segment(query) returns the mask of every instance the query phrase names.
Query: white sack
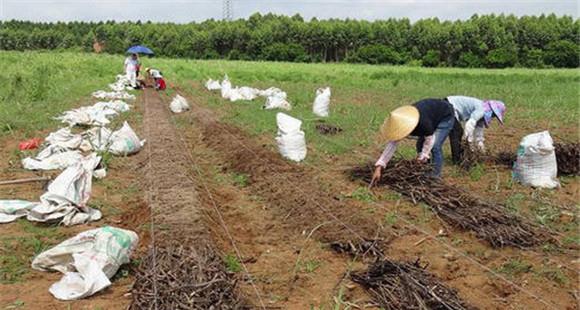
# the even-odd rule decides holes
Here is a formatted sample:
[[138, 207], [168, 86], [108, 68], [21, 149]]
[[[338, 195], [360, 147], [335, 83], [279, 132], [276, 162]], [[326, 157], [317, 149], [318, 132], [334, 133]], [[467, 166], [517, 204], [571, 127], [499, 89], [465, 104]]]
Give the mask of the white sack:
[[323, 117], [328, 117], [329, 113], [329, 108], [331, 93], [330, 87], [325, 87], [327, 88], [319, 88], [316, 92], [316, 96], [315, 100], [313, 104], [313, 113], [318, 116]]
[[553, 141], [548, 131], [532, 134], [523, 138], [518, 148], [516, 162], [514, 166], [513, 175], [514, 179], [527, 186], [547, 188], [554, 188], [560, 186], [557, 176], [557, 165]]
[[281, 155], [286, 158], [298, 162], [304, 160], [306, 156], [307, 151], [304, 132], [300, 130], [302, 122], [299, 120], [283, 113], [278, 113], [277, 116], [278, 134], [276, 139]]
[[114, 101], [103, 102], [99, 102], [95, 103], [92, 107], [96, 109], [104, 110], [107, 109], [113, 110], [117, 112], [126, 112], [130, 110], [131, 106], [126, 103], [126, 102], [119, 100], [112, 100]]
[[50, 145], [42, 151], [34, 158], [28, 157], [23, 159], [22, 162], [24, 169], [31, 170], [47, 170], [64, 169], [81, 161], [83, 158], [82, 154], [78, 151], [72, 151], [57, 145]]
[[119, 113], [115, 110], [109, 109], [96, 108], [92, 106], [87, 106], [65, 112], [60, 116], [55, 119], [61, 120], [62, 123], [66, 123], [71, 127], [76, 125], [95, 126], [104, 126], [110, 123], [108, 118]]
[[263, 107], [265, 109], [275, 109], [277, 108], [287, 110], [291, 110], [291, 106], [287, 99], [286, 100], [287, 94], [284, 92], [275, 92], [277, 93], [273, 93], [266, 98], [266, 101]]
[[49, 145], [62, 147], [68, 149], [73, 150], [79, 148], [82, 141], [82, 136], [79, 134], [72, 134], [70, 128], [62, 128], [57, 131], [50, 133], [45, 140]]
[[281, 89], [275, 87], [271, 87], [265, 90], [258, 90], [258, 95], [260, 96], [267, 97], [272, 96], [279, 93], [283, 93], [284, 94], [284, 98], [286, 98], [286, 93], [281, 90]]
[[32, 202], [21, 200], [0, 200], [0, 223], [8, 223], [13, 221], [19, 218], [27, 216], [29, 210], [36, 206], [39, 202]]
[[181, 113], [190, 109], [189, 105], [186, 99], [180, 95], [176, 95], [175, 97], [170, 104], [170, 108], [172, 112], [177, 113]]
[[92, 96], [99, 99], [111, 99], [109, 100], [116, 99], [133, 100], [137, 97], [123, 90], [119, 91], [108, 92], [101, 90], [92, 93]]
[[31, 221], [42, 222], [59, 222], [67, 226], [84, 223], [101, 219], [101, 212], [86, 206], [91, 194], [93, 172], [100, 162], [101, 158], [94, 153], [82, 160], [73, 166], [69, 167], [60, 174], [48, 187], [48, 191], [40, 197], [41, 203], [30, 209], [26, 219]]
[[206, 89], [210, 90], [219, 90], [223, 87], [220, 84], [220, 82], [216, 80], [209, 79], [206, 83], [205, 85]]
[[126, 121], [122, 127], [122, 128], [112, 133], [109, 138], [109, 142], [108, 151], [115, 155], [122, 155], [122, 156], [134, 154], [140, 151], [146, 141], [144, 140], [141, 141], [133, 130]]
[[109, 86], [113, 91], [118, 92], [122, 91], [126, 89], [129, 87], [131, 82], [130, 81], [127, 77], [126, 75], [117, 75], [116, 79], [117, 79], [115, 83], [109, 84]]
[[110, 279], [115, 275], [121, 265], [129, 262], [131, 255], [138, 243], [138, 235], [132, 231], [106, 226], [106, 227], [89, 230], [81, 233], [38, 255], [32, 262], [32, 268], [42, 271], [58, 271], [65, 274], [62, 278], [51, 286], [49, 290], [58, 300], [74, 300], [90, 296], [111, 285]]
[[226, 75], [224, 78], [224, 79], [221, 84], [221, 94], [222, 98], [226, 99], [230, 99], [232, 88], [232, 87], [231, 83]]
[[258, 95], [258, 90], [254, 88], [243, 86], [245, 87], [240, 87], [238, 90], [241, 100], [254, 100]]

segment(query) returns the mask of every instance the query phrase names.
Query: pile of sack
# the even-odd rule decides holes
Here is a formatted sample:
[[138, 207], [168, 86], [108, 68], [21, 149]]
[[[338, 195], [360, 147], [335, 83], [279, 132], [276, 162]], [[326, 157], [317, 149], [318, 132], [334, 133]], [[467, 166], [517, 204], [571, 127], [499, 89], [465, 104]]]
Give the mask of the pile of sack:
[[[109, 152], [115, 155], [129, 155], [138, 152], [145, 142], [140, 140], [126, 121], [120, 129], [113, 131], [106, 127], [110, 122], [110, 118], [132, 109], [127, 103], [119, 100], [104, 102], [98, 102], [93, 105], [67, 111], [57, 118], [69, 126], [50, 133], [45, 139], [37, 155], [23, 159], [22, 163], [25, 169], [34, 170], [43, 170], [64, 169], [49, 185], [46, 192], [39, 197], [39, 201], [11, 200], [0, 200], [0, 223], [8, 223], [20, 218], [25, 218], [30, 221], [70, 226], [99, 220], [102, 216], [101, 212], [88, 206], [91, 194], [93, 177], [101, 178], [106, 176], [106, 171], [101, 165], [101, 157], [96, 152]], [[73, 300], [89, 296], [105, 288], [111, 284], [110, 280], [122, 264], [129, 262], [129, 257], [139, 241], [135, 232], [111, 227], [104, 227], [84, 232], [37, 256], [32, 263], [32, 267], [39, 270], [56, 270], [64, 273], [63, 279], [51, 286], [49, 291], [57, 298], [63, 300]], [[109, 85], [113, 92], [100, 91], [93, 93], [93, 97], [116, 99], [135, 99], [125, 91], [127, 82], [123, 76], [118, 76], [116, 82]], [[71, 128], [77, 125], [94, 127], [79, 133], [73, 133]]]
[[245, 86], [239, 87], [233, 87], [227, 75], [226, 75], [221, 83], [219, 81], [210, 79], [205, 84], [206, 88], [211, 91], [216, 90], [220, 90], [222, 98], [230, 100], [231, 102], [235, 102], [241, 100], [251, 101], [259, 97], [265, 97], [266, 101], [262, 108], [267, 109], [277, 109], [291, 110], [291, 105], [287, 100], [287, 94], [278, 88], [273, 87], [263, 90]]
[[[291, 110], [291, 105], [288, 100], [287, 93], [278, 88], [274, 87], [263, 90], [250, 87], [234, 87], [226, 74], [221, 83], [218, 80], [208, 79], [204, 86], [210, 91], [220, 91], [222, 98], [227, 99], [233, 102], [240, 100], [253, 100], [258, 97], [265, 97], [266, 101], [263, 106], [263, 109], [276, 109]], [[277, 117], [278, 129], [278, 133], [276, 139], [281, 155], [284, 157], [294, 161], [302, 161], [307, 154], [304, 133], [300, 128], [302, 122], [283, 113], [278, 113]], [[330, 113], [330, 109], [331, 91], [330, 87], [316, 89], [314, 101], [312, 105], [312, 110], [315, 115], [319, 117], [328, 117]]]

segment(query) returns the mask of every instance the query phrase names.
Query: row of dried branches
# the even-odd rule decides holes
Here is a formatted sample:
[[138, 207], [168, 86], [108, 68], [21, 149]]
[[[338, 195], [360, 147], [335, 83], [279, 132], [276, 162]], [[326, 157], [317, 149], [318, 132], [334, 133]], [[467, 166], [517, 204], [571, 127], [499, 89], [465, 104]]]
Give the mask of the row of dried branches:
[[420, 266], [419, 260], [411, 263], [401, 262], [396, 262], [385, 259], [371, 264], [367, 270], [352, 274], [351, 279], [365, 288], [379, 305], [385, 309], [449, 309], [453, 310], [466, 309], [473, 309], [460, 299], [456, 291], [442, 284], [436, 277], [425, 271], [425, 267]]
[[249, 309], [237, 292], [237, 283], [234, 275], [227, 271], [221, 258], [208, 246], [202, 246], [198, 243], [193, 247], [174, 244], [167, 246], [158, 246], [151, 248], [146, 256], [142, 260], [136, 275], [136, 279], [132, 290], [133, 298], [131, 309], [205, 309]]
[[[476, 236], [487, 241], [494, 247], [514, 246], [519, 247], [528, 247], [538, 245], [552, 239], [550, 235], [545, 229], [523, 217], [511, 213], [502, 205], [482, 200], [454, 186], [447, 184], [440, 179], [429, 177], [431, 166], [419, 164], [415, 161], [405, 160], [392, 161], [382, 175], [377, 185], [388, 186], [398, 192], [411, 198], [414, 203], [422, 201], [429, 205], [434, 212], [447, 223], [475, 232]], [[351, 178], [369, 182], [374, 167], [370, 164], [355, 168], [350, 171]]]

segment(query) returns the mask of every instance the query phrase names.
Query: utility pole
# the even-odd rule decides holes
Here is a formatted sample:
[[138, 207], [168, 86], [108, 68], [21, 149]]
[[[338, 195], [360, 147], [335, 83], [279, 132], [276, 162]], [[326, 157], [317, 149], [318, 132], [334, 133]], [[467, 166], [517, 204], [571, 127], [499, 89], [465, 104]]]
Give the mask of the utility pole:
[[229, 21], [233, 20], [233, 9], [232, 0], [223, 0], [223, 20], [225, 21]]

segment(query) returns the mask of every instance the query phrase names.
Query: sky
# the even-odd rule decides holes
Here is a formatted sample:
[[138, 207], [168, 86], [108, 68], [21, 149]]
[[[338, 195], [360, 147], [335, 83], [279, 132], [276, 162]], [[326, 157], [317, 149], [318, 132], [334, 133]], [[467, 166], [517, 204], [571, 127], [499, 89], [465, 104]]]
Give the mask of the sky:
[[[232, 0], [234, 14], [234, 18], [245, 18], [256, 12], [290, 15], [299, 14], [308, 19], [315, 17], [320, 19], [337, 18], [347, 18], [373, 20], [393, 17], [398, 18], [406, 17], [414, 21], [422, 18], [435, 17], [446, 20], [466, 19], [475, 14], [494, 14], [534, 15], [554, 13], [558, 15], [570, 15], [578, 19], [579, 4], [580, 0], [413, 0], [239, 0]], [[0, 0], [0, 20], [15, 19], [37, 21], [90, 21], [113, 20], [119, 21], [132, 20], [185, 23], [193, 21], [201, 21], [212, 18], [222, 19], [222, 0]]]

